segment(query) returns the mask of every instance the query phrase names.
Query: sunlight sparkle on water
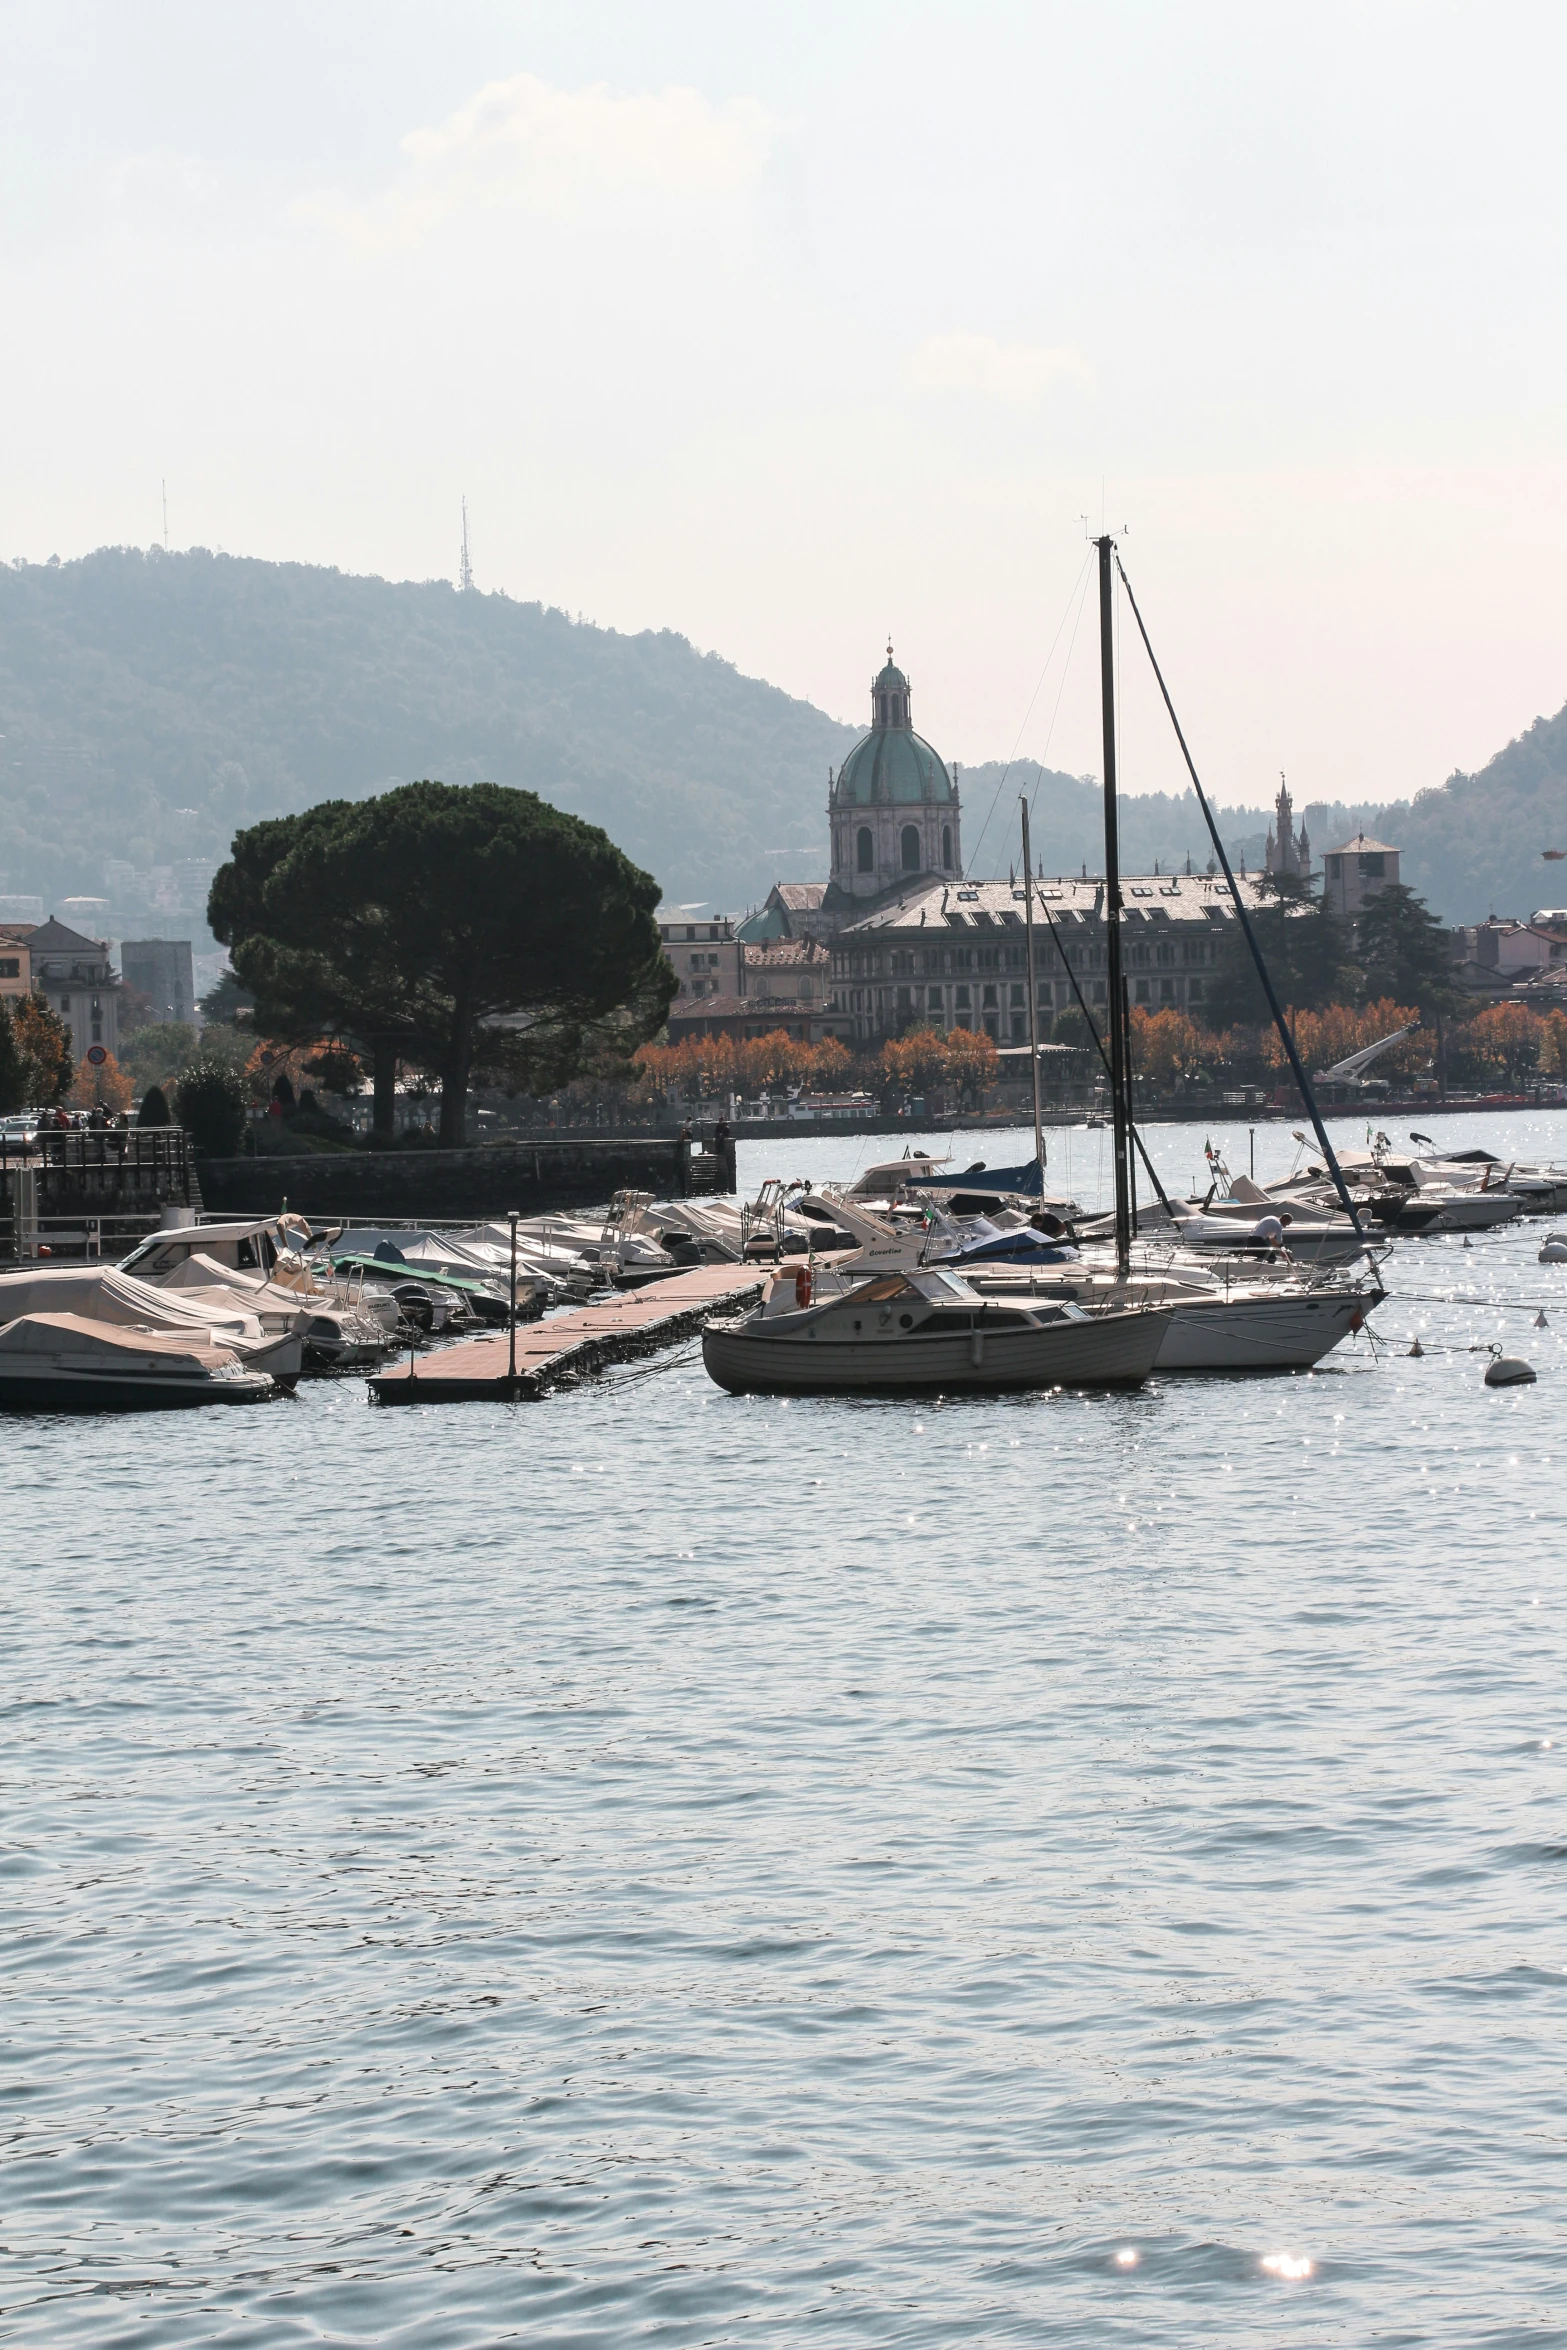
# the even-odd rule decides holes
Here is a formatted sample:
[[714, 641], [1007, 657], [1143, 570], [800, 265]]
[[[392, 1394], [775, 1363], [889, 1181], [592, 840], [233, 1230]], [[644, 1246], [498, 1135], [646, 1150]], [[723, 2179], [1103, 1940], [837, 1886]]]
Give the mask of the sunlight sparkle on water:
[[1115, 2255], [1116, 2265], [1124, 2269], [1134, 2268], [1138, 2264], [1139, 2254], [1136, 2248], [1128, 2246], [1119, 2249]]
[[1263, 2257], [1260, 2264], [1264, 2272], [1285, 2280], [1296, 2281], [1309, 2277], [1312, 2273], [1312, 2263], [1309, 2258], [1279, 2251]]

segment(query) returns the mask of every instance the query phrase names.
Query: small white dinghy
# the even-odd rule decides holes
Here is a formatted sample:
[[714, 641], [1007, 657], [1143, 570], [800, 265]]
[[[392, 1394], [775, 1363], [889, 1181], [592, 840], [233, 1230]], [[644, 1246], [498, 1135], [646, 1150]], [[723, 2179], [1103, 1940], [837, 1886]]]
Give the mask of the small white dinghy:
[[245, 1368], [230, 1350], [195, 1335], [126, 1324], [108, 1324], [65, 1312], [21, 1315], [0, 1327], [0, 1409], [27, 1411], [139, 1410], [259, 1402], [280, 1392], [270, 1375]]

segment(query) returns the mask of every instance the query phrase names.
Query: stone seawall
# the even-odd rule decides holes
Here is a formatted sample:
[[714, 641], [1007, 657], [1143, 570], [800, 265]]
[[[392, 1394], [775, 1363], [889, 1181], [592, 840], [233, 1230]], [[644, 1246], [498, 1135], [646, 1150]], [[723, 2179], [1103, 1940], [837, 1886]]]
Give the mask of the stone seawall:
[[662, 1197], [683, 1196], [691, 1187], [689, 1147], [675, 1137], [631, 1136], [487, 1146], [468, 1150], [295, 1155], [198, 1161], [202, 1200], [209, 1214], [266, 1215], [287, 1206], [319, 1223], [349, 1215], [363, 1220], [460, 1219], [502, 1215], [512, 1207], [528, 1215], [607, 1202], [616, 1190], [640, 1189]]

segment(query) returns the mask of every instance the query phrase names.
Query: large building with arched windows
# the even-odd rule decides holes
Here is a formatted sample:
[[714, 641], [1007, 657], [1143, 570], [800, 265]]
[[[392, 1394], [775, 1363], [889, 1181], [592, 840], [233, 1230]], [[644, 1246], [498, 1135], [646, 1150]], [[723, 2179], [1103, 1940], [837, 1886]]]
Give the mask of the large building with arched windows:
[[[916, 1026], [973, 1028], [1005, 1047], [1027, 1046], [1028, 1018], [1025, 893], [1020, 877], [978, 882], [964, 875], [958, 774], [912, 728], [910, 679], [895, 665], [890, 644], [886, 663], [871, 683], [871, 726], [829, 781], [830, 881], [776, 884], [762, 908], [739, 925], [741, 999], [706, 1007], [715, 1030], [752, 1010], [746, 957], [761, 965], [787, 952], [786, 942], [813, 942], [810, 953], [831, 963], [809, 1012], [800, 1004], [798, 1032], [863, 1045]], [[1190, 872], [1124, 879], [1123, 958], [1133, 1007], [1203, 1014], [1233, 903], [1222, 879]], [[1035, 994], [1038, 1034], [1049, 1039], [1056, 1017], [1074, 1008], [1079, 990], [1091, 1010], [1106, 1002], [1104, 884], [1087, 873], [1047, 880], [1048, 842], [1045, 851], [1035, 891]], [[1238, 886], [1253, 905], [1263, 885], [1243, 878]]]

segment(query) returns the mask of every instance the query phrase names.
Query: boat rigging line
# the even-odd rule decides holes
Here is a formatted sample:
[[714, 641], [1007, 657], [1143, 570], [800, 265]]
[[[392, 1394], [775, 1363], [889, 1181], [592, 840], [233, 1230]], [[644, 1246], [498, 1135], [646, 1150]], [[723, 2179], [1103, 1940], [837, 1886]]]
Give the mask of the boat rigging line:
[[[1111, 1064], [1104, 1042], [1091, 1014], [1076, 973], [1068, 959], [1046, 900], [1041, 894], [1040, 908], [1070, 982], [1075, 1000], [1107, 1078], [1113, 1082]], [[1155, 1191], [1164, 1207], [1174, 1216], [1174, 1210], [1134, 1119], [1132, 1123], [1132, 1139]]]
[[[1323, 1122], [1316, 1099], [1276, 993], [1205, 792], [1200, 779], [1128, 577], [1117, 550], [1114, 559], [1197, 798], [1283, 1046], [1336, 1189], [1358, 1239], [1366, 1240], [1356, 1207]], [[1101, 540], [1102, 610], [1107, 590], [1102, 583], [1114, 542], [1107, 538]]]
[[1130, 1268], [1130, 1245], [1136, 1219], [1128, 1101], [1129, 1021], [1122, 966], [1121, 916], [1122, 910], [1119, 863], [1112, 565], [1114, 541], [1107, 533], [1094, 541], [1098, 556], [1100, 661], [1102, 710], [1108, 1018], [1110, 1032], [1116, 1251], [1119, 1274], [1124, 1280]]
[[[1013, 749], [1004, 768], [984, 823], [968, 859], [970, 872], [977, 868], [980, 850], [994, 816], [1013, 764], [1017, 761], [1018, 749], [1075, 600], [1077, 608], [1071, 637], [1044, 746], [1046, 753], [1052, 738], [1085, 600], [1089, 558], [1085, 556], [1083, 565], [1068, 595], [1062, 615], [1015, 739]], [[1036, 775], [1034, 793], [1037, 798], [1040, 777]]]
[[1020, 808], [1024, 877], [1028, 1014], [1035, 1158], [1040, 1175], [1040, 1197], [1043, 1202], [1043, 1175], [1046, 1162], [1041, 1110], [1036, 969], [1033, 912], [1033, 880], [1031, 864], [1028, 797], [1020, 793]]

